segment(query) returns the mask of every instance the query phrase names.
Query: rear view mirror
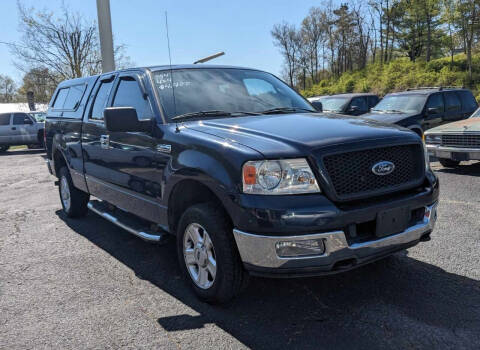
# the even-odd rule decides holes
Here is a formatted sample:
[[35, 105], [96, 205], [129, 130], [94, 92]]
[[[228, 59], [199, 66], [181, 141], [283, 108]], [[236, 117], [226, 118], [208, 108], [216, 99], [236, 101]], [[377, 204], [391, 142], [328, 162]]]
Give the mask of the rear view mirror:
[[104, 117], [105, 125], [107, 130], [113, 132], [147, 132], [151, 131], [152, 127], [152, 119], [144, 120], [139, 120], [137, 114], [136, 109], [132, 107], [110, 107], [104, 109]]
[[33, 125], [33, 121], [30, 119], [26, 117], [24, 120], [24, 124]]

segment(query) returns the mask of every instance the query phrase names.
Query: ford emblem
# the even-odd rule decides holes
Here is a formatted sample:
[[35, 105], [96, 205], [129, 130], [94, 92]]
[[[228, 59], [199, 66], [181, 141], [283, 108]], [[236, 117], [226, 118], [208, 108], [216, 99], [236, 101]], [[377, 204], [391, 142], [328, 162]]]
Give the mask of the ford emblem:
[[382, 176], [388, 175], [392, 173], [394, 171], [395, 167], [394, 163], [393, 163], [389, 161], [382, 161], [373, 165], [372, 170], [372, 171], [375, 175]]

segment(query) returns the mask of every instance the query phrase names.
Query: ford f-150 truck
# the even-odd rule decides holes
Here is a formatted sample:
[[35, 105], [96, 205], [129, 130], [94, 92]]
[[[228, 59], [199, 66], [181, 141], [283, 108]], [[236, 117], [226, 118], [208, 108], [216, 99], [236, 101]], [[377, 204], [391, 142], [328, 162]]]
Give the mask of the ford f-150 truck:
[[61, 82], [54, 94], [48, 108], [45, 137], [49, 170], [58, 180], [60, 198], [66, 217], [82, 217], [89, 209], [122, 228], [148, 241], [163, 243], [168, 236], [175, 236], [179, 263], [188, 282], [200, 299], [213, 303], [221, 303], [232, 299], [245, 285], [249, 274], [274, 277], [292, 277], [329, 274], [349, 270], [428, 240], [434, 227], [439, 190], [438, 180], [430, 168], [424, 146], [419, 136], [407, 129], [360, 118], [317, 113], [307, 101], [275, 76], [259, 70], [220, 66], [194, 65], [177, 65], [130, 69]]

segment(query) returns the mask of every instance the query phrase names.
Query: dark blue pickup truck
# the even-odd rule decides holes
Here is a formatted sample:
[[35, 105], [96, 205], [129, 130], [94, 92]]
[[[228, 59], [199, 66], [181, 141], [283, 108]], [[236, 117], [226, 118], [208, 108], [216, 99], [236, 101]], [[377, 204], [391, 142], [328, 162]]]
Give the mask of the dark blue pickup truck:
[[122, 228], [148, 241], [163, 243], [168, 236], [176, 236], [179, 262], [190, 285], [200, 299], [214, 303], [227, 302], [245, 286], [249, 274], [275, 277], [320, 275], [344, 271], [376, 260], [429, 239], [434, 226], [439, 189], [438, 180], [429, 167], [423, 144], [419, 136], [406, 129], [360, 118], [318, 114], [306, 100], [273, 75], [258, 70], [232, 67], [197, 65], [180, 65], [132, 69], [61, 82], [51, 99], [47, 116], [45, 138], [49, 169], [58, 179], [60, 197], [64, 212], [70, 217], [83, 217], [89, 209]]

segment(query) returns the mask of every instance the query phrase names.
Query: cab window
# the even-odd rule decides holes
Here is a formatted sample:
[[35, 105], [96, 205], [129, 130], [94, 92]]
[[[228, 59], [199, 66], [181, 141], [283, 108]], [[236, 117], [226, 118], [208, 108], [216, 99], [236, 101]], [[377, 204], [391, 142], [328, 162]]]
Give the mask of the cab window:
[[33, 124], [27, 114], [21, 113], [15, 113], [13, 117], [13, 125], [20, 125], [29, 124]]
[[109, 94], [113, 84], [113, 79], [111, 80], [101, 82], [96, 94], [92, 109], [90, 115], [89, 119], [99, 120], [103, 120], [103, 111], [105, 107]]
[[71, 86], [68, 90], [68, 94], [65, 99], [65, 101], [63, 105], [63, 109], [68, 110], [73, 110], [77, 108], [83, 95], [86, 85], [82, 84], [81, 85], [77, 85]]
[[472, 93], [469, 91], [458, 91], [458, 94], [460, 97], [462, 105], [464, 111], [469, 112], [471, 112], [477, 109], [478, 105], [476, 100]]
[[134, 78], [128, 77], [122, 77], [120, 80], [113, 102], [112, 107], [132, 107], [136, 109], [137, 115], [139, 119], [151, 119], [153, 116], [148, 99], [144, 98], [143, 94], [138, 83]]
[[365, 100], [365, 98], [361, 97], [355, 97], [357, 98], [353, 98], [351, 103], [350, 108], [356, 107], [359, 113], [360, 112], [367, 112], [368, 110], [367, 104]]
[[444, 103], [442, 95], [437, 93], [430, 96], [427, 103], [427, 110], [430, 108], [434, 108], [438, 110], [439, 112], [443, 112], [444, 110]]
[[455, 92], [446, 92], [445, 95], [445, 100], [446, 110], [449, 112], [453, 112], [460, 111], [461, 109], [461, 103], [459, 98]]
[[63, 88], [58, 91], [56, 98], [52, 107], [54, 108], [52, 109], [62, 109], [69, 91], [69, 88]]
[[7, 114], [0, 114], [0, 126], [5, 126], [10, 124], [10, 117], [11, 117], [10, 113], [5, 113]]
[[369, 96], [367, 97], [368, 107], [369, 109], [373, 108], [378, 102], [379, 100], [380, 99], [376, 96]]

